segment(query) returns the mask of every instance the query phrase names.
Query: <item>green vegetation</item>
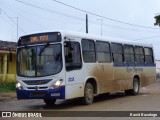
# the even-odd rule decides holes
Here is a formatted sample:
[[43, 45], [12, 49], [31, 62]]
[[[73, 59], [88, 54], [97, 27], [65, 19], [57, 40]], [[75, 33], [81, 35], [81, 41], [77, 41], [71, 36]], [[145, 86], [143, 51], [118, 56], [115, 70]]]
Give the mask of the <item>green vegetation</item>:
[[0, 92], [13, 91], [15, 91], [15, 88], [16, 84], [15, 80], [4, 80], [0, 79]]
[[159, 25], [160, 27], [160, 15], [158, 15], [154, 17], [156, 21], [154, 24], [155, 25]]

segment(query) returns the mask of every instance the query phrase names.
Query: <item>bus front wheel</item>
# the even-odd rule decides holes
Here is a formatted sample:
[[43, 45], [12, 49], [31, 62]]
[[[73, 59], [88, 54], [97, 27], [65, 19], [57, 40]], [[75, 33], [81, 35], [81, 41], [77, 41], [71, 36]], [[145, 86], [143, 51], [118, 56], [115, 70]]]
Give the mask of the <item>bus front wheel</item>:
[[92, 104], [94, 99], [94, 92], [93, 85], [92, 84], [88, 82], [89, 83], [86, 83], [84, 91], [84, 94], [83, 103], [87, 105]]
[[139, 89], [140, 85], [138, 78], [134, 78], [133, 81], [133, 89], [125, 90], [125, 94], [130, 95], [137, 95], [139, 93]]
[[44, 99], [44, 101], [46, 104], [47, 105], [54, 105], [56, 101], [56, 99]]

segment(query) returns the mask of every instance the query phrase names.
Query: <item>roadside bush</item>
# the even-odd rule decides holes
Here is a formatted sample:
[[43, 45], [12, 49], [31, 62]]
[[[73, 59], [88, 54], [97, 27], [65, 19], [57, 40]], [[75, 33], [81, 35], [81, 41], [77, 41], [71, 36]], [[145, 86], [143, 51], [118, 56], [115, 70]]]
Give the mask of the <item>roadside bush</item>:
[[0, 91], [7, 90], [15, 90], [16, 81], [14, 80], [10, 80], [4, 79], [6, 80], [0, 79]]

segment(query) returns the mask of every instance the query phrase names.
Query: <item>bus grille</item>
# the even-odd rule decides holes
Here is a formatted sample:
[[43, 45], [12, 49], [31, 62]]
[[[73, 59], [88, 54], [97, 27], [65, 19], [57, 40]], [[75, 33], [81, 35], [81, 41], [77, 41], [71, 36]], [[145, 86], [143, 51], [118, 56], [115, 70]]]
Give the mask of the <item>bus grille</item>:
[[24, 80], [22, 81], [28, 85], [41, 85], [49, 83], [52, 79], [46, 79], [44, 80], [26, 80], [28, 81]]
[[[31, 90], [35, 90], [37, 88], [35, 87], [27, 87], [27, 89]], [[38, 87], [37, 90], [43, 89], [47, 89], [49, 87]]]

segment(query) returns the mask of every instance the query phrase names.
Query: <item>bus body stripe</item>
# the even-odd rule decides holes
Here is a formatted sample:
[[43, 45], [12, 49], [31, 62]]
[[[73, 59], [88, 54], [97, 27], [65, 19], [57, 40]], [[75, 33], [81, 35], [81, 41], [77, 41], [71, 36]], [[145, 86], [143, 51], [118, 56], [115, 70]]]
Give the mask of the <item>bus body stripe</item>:
[[155, 64], [128, 64], [118, 63], [114, 63], [113, 66], [116, 67], [155, 67], [157, 65]]

